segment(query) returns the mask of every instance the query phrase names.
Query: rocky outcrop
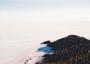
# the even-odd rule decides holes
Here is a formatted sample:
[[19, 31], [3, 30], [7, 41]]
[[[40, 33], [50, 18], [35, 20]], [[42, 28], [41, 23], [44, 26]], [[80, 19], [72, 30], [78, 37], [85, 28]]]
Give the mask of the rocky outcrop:
[[90, 40], [83, 37], [82, 37], [75, 35], [69, 35], [69, 36], [59, 39], [53, 42], [47, 41], [46, 41], [41, 44], [47, 44], [47, 46], [51, 48], [53, 52], [52, 54], [48, 54], [48, 53], [44, 55], [43, 54], [43, 58], [42, 61], [41, 61], [35, 64], [90, 64]]

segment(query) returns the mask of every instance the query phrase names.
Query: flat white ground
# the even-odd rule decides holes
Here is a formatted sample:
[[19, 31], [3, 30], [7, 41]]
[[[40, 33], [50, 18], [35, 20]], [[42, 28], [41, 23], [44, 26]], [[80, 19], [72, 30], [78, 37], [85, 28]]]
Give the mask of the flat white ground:
[[[33, 58], [37, 57], [43, 54], [44, 53], [37, 53], [36, 50], [37, 49], [40, 47], [40, 43], [42, 43], [44, 41], [49, 40], [53, 41], [57, 39], [61, 38], [70, 34], [75, 34], [77, 35], [86, 37], [90, 39], [90, 22], [55, 22], [57, 23], [53, 22], [54, 23], [50, 22], [43, 22], [45, 23], [40, 22], [36, 23], [32, 22], [34, 23], [30, 22], [27, 23], [23, 22], [20, 23], [16, 22], [17, 23], [10, 22], [12, 23], [6, 22], [0, 22], [0, 64], [24, 64], [24, 61], [30, 58], [30, 57]], [[33, 59], [32, 63], [34, 61]]]

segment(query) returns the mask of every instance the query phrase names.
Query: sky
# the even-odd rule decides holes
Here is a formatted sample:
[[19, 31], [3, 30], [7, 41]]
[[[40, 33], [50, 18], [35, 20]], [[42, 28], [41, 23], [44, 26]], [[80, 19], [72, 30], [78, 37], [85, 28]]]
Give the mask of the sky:
[[76, 9], [88, 9], [90, 5], [90, 1], [88, 0], [0, 0], [0, 9], [3, 10], [21, 10], [19, 9], [23, 10], [27, 10], [31, 9], [29, 10], [36, 9], [45, 9], [43, 8], [48, 9], [73, 9], [71, 8]]
[[16, 21], [23, 22], [34, 22], [32, 21], [37, 22], [50, 22], [54, 21], [53, 22], [72, 21], [90, 21], [90, 1], [88, 0], [0, 0], [0, 18], [1, 16], [0, 22], [4, 22], [2, 21], [9, 22], [18, 22]]
[[40, 45], [40, 43], [46, 40], [50, 40], [53, 41], [57, 39], [61, 38], [70, 34], [74, 34], [86, 37], [90, 39], [90, 29], [89, 31], [90, 23], [90, 1], [88, 0], [0, 0], [0, 53], [0, 64], [23, 64], [23, 61], [29, 57], [34, 56], [36, 56], [40, 54], [39, 52], [39, 54], [35, 52], [36, 48], [38, 48]]

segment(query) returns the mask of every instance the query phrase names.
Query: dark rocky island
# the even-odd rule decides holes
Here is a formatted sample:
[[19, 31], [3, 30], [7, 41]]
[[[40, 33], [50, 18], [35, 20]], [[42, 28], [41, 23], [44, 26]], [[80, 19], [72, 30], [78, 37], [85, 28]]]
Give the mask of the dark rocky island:
[[83, 37], [82, 37], [75, 35], [69, 35], [69, 36], [59, 39], [53, 42], [47, 41], [46, 41], [40, 44], [47, 44], [47, 47], [50, 47], [53, 52], [52, 54], [47, 53], [43, 55], [43, 59], [39, 62], [35, 64], [90, 64], [90, 40]]

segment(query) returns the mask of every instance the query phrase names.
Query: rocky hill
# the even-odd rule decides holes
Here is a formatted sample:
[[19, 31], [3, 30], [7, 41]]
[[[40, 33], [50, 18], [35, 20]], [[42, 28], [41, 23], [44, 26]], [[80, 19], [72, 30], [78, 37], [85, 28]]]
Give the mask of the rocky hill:
[[47, 47], [50, 47], [53, 52], [52, 54], [46, 53], [44, 56], [43, 54], [43, 58], [42, 61], [41, 61], [35, 64], [90, 64], [90, 40], [83, 37], [82, 37], [75, 35], [69, 35], [69, 36], [59, 39], [53, 42], [47, 41], [46, 41], [41, 44], [47, 44]]

